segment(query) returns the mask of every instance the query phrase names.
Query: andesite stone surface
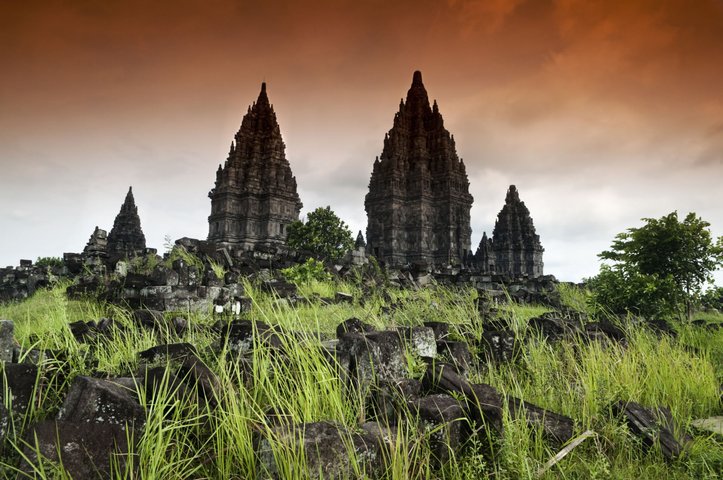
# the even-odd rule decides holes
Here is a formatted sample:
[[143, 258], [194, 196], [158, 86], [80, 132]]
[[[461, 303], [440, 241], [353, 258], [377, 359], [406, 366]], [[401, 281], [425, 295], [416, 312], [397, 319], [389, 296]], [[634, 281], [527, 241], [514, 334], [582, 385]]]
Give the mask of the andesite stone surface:
[[491, 239], [484, 233], [474, 257], [474, 262], [482, 272], [504, 274], [517, 278], [523, 276], [534, 278], [543, 276], [543, 263], [542, 256], [544, 249], [541, 244], [528, 209], [520, 199], [519, 194], [515, 185], [511, 185], [508, 190], [505, 203], [497, 218]]
[[275, 113], [266, 93], [266, 84], [263, 83], [257, 101], [249, 108], [235, 137], [224, 165], [218, 168], [214, 187], [209, 193], [212, 202], [208, 240], [220, 244], [230, 245], [245, 250], [253, 250], [259, 248], [277, 247], [285, 244], [288, 223], [298, 220], [302, 204], [298, 195], [296, 182], [285, 154], [285, 147]]
[[473, 199], [469, 191], [469, 184], [464, 163], [457, 156], [454, 139], [446, 129], [436, 101], [431, 107], [420, 71], [416, 71], [405, 101], [401, 102], [391, 130], [385, 136], [382, 154], [375, 160], [365, 203], [368, 221], [367, 228], [367, 252], [390, 265], [419, 264], [436, 265], [464, 263], [471, 249], [470, 211]]
[[113, 227], [109, 233], [107, 239], [107, 247], [108, 255], [113, 259], [118, 259], [135, 256], [143, 253], [146, 247], [146, 240], [141, 228], [140, 220], [132, 191], [132, 187], [129, 187], [127, 194], [119, 212], [114, 221]]

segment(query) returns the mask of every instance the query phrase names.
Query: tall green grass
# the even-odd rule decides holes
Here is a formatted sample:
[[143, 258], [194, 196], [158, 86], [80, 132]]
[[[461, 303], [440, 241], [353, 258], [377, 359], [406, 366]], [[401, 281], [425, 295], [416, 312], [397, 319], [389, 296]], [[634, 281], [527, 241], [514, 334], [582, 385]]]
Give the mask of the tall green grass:
[[[172, 378], [179, 371], [173, 362], [160, 364], [165, 368], [165, 380], [151, 392], [139, 379], [135, 393], [148, 414], [145, 428], [134, 436], [127, 464], [116, 463], [116, 478], [262, 478], [269, 473], [254, 452], [260, 438], [266, 438], [283, 478], [305, 478], [300, 444], [278, 435], [275, 426], [329, 420], [354, 431], [365, 417], [365, 399], [345, 386], [334, 360], [324, 352], [322, 341], [333, 336], [337, 324], [353, 315], [380, 328], [422, 324], [425, 320], [449, 322], [456, 337], [477, 340], [484, 329], [475, 306], [476, 293], [473, 289], [434, 287], [417, 290], [391, 290], [366, 295], [353, 283], [317, 283], [300, 289], [311, 300], [294, 304], [245, 284], [254, 308], [246, 316], [270, 324], [283, 348], [272, 348], [258, 337], [249, 356], [231, 354], [210, 328], [215, 321], [210, 314], [189, 317], [189, 328], [180, 336], [170, 329], [145, 330], [135, 326], [127, 311], [92, 301], [70, 301], [64, 296], [63, 285], [37, 294], [23, 303], [0, 306], [0, 317], [15, 321], [17, 342], [25, 349], [62, 351], [62, 360], [48, 356], [40, 360], [40, 373], [32, 409], [24, 418], [15, 420], [3, 447], [0, 475], [10, 476], [21, 455], [23, 435], [32, 422], [55, 416], [72, 378], [98, 370], [114, 376], [137, 376], [143, 371], [137, 353], [158, 343], [192, 342], [221, 385], [215, 404], [200, 402], [197, 388], [176, 392]], [[505, 395], [517, 397], [577, 420], [578, 434], [588, 429], [597, 433], [544, 474], [544, 478], [718, 478], [723, 468], [723, 444], [716, 437], [697, 434], [682, 459], [670, 463], [654, 450], [648, 454], [622, 423], [610, 415], [610, 404], [616, 400], [633, 400], [648, 406], [667, 405], [682, 428], [692, 433], [692, 419], [722, 414], [719, 392], [722, 377], [723, 331], [710, 331], [688, 325], [678, 326], [679, 338], [658, 338], [641, 326], [624, 325], [628, 334], [628, 346], [579, 341], [551, 344], [527, 331], [527, 321], [550, 308], [538, 306], [500, 305], [499, 313], [518, 335], [530, 338], [517, 361], [508, 365], [484, 362], [470, 372], [471, 381], [490, 383]], [[499, 479], [536, 478], [539, 469], [555, 453], [539, 431], [505, 414], [503, 438], [480, 433], [446, 465], [438, 469], [431, 460], [430, 439], [433, 432], [418, 428], [411, 419], [392, 428], [393, 434], [385, 454], [386, 479], [427, 478], [474, 479], [488, 476]], [[85, 344], [76, 342], [67, 326], [71, 321], [96, 319], [110, 316], [117, 321], [108, 338]], [[38, 478], [63, 478], [62, 467], [41, 461], [34, 476]], [[354, 295], [353, 304], [326, 304], [321, 297], [330, 297], [338, 290]], [[561, 296], [568, 306], [581, 308], [585, 301], [572, 289]], [[353, 465], [353, 476], [362, 475], [361, 465]], [[415, 359], [409, 358], [410, 368], [417, 369]]]

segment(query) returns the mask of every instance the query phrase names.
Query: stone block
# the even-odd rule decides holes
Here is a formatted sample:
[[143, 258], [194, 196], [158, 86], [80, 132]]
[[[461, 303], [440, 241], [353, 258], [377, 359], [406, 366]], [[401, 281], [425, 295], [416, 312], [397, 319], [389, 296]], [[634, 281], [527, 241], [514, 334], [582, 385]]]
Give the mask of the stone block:
[[441, 340], [436, 342], [437, 353], [440, 355], [454, 367], [456, 371], [462, 375], [465, 375], [469, 370], [472, 364], [472, 357], [467, 343], [458, 341], [446, 340]]
[[435, 334], [432, 328], [424, 326], [416, 326], [414, 327], [401, 327], [397, 330], [399, 331], [410, 350], [421, 357], [430, 358], [436, 357], [437, 353], [437, 347]]
[[376, 331], [376, 329], [373, 325], [366, 323], [355, 317], [351, 317], [341, 323], [337, 326], [336, 331], [337, 338], [339, 338], [345, 333], [364, 333]]
[[304, 478], [317, 479], [377, 478], [383, 471], [384, 464], [383, 443], [387, 442], [382, 434], [367, 431], [372, 427], [357, 433], [342, 425], [329, 422], [316, 422], [293, 425], [281, 425], [273, 428], [269, 434], [261, 439], [257, 452], [263, 475], [273, 478], [283, 478], [285, 469], [277, 463], [283, 461], [283, 457], [275, 457], [274, 452], [293, 452], [294, 458], [301, 454], [306, 462], [304, 472], [294, 472]]
[[372, 332], [364, 334], [354, 333], [346, 333], [341, 336], [337, 348], [342, 351], [347, 352], [350, 356], [350, 376], [355, 386], [363, 391], [379, 380], [397, 380], [405, 377], [407, 372], [405, 352], [398, 331], [384, 331], [382, 332]]
[[7, 403], [3, 393], [8, 390], [12, 396], [12, 413], [23, 415], [32, 400], [38, 378], [38, 370], [37, 366], [30, 364], [1, 363], [0, 366], [4, 370], [2, 376], [0, 376], [0, 396], [3, 396], [2, 401]]
[[421, 424], [430, 434], [430, 446], [434, 460], [439, 465], [446, 463], [459, 449], [469, 436], [470, 432], [469, 424], [462, 404], [457, 400], [449, 395], [443, 394], [435, 394], [416, 399], [408, 403], [409, 410], [417, 416]]
[[117, 425], [123, 429], [127, 427], [140, 428], [145, 422], [145, 411], [129, 390], [113, 382], [84, 376], [79, 376], [74, 379], [57, 417], [59, 420], [78, 423], [93, 423]]
[[9, 363], [13, 361], [13, 354], [15, 345], [14, 332], [14, 323], [9, 320], [0, 320], [0, 362], [5, 362]]
[[24, 460], [20, 468], [32, 478], [36, 473], [32, 466], [39, 463], [38, 454], [54, 462], [61, 462], [72, 479], [112, 479], [111, 458], [115, 457], [122, 472], [125, 467], [129, 449], [127, 433], [117, 425], [90, 423], [72, 423], [61, 421], [44, 421], [29, 428], [24, 438], [27, 445], [23, 449]]

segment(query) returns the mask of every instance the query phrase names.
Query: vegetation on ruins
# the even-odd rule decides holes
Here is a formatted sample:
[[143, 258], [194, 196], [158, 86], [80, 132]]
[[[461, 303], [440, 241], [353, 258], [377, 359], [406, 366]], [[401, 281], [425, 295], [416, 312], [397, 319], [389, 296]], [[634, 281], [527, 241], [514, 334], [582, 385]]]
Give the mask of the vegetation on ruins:
[[[218, 319], [209, 314], [182, 314], [190, 326], [181, 333], [161, 328], [139, 328], [128, 310], [90, 300], [68, 300], [62, 283], [23, 302], [0, 306], [0, 317], [15, 321], [15, 335], [28, 361], [30, 349], [48, 352], [37, 359], [39, 371], [30, 406], [23, 417], [11, 419], [0, 455], [0, 476], [15, 477], [24, 447], [22, 438], [32, 423], [56, 415], [73, 379], [80, 375], [130, 377], [150, 367], [160, 367], [163, 374], [154, 388], [139, 381], [132, 388], [147, 416], [143, 433], [128, 431], [133, 451], [114, 459], [115, 478], [265, 478], [265, 463], [254, 453], [259, 437], [264, 439], [284, 478], [306, 478], [303, 452], [284, 443], [269, 412], [282, 412], [287, 422], [331, 421], [353, 430], [366, 418], [364, 396], [350, 395], [333, 361], [324, 352], [321, 341], [333, 337], [336, 326], [354, 316], [380, 329], [417, 325], [431, 321], [449, 323], [451, 337], [472, 342], [484, 333], [476, 302], [479, 293], [474, 289], [434, 285], [418, 290], [389, 288], [370, 294], [364, 283], [332, 280], [308, 283], [303, 292], [308, 301], [292, 305], [246, 281], [243, 288], [254, 306], [248, 316], [267, 323], [280, 343], [274, 347], [255, 335], [249, 363], [231, 351], [212, 331]], [[390, 440], [383, 479], [440, 478], [450, 479], [589, 478], [688, 479], [717, 478], [723, 468], [723, 441], [714, 435], [695, 433], [680, 459], [666, 460], [655, 447], [647, 453], [619, 417], [610, 414], [610, 404], [617, 399], [668, 406], [683, 431], [693, 433], [693, 420], [721, 414], [719, 386], [723, 380], [723, 329], [698, 328], [688, 323], [675, 325], [677, 336], [658, 336], [643, 324], [628, 322], [616, 324], [626, 335], [625, 344], [593, 342], [582, 339], [554, 343], [532, 330], [528, 320], [551, 309], [544, 306], [499, 304], [498, 318], [519, 336], [529, 338], [513, 362], [482, 361], [468, 372], [470, 381], [491, 384], [506, 397], [518, 397], [576, 420], [576, 435], [590, 429], [595, 434], [547, 471], [542, 468], [558, 449], [545, 440], [540, 431], [508, 413], [503, 418], [504, 436], [496, 436], [483, 428], [442, 467], [435, 464], [431, 447], [440, 430], [419, 428], [411, 421], [399, 424]], [[194, 345], [200, 357], [219, 379], [215, 402], [199, 402], [199, 387], [180, 389], [174, 379], [177, 365], [171, 358], [143, 364], [137, 353], [159, 344], [186, 342]], [[68, 326], [75, 320], [114, 318], [110, 334], [79, 343]], [[583, 309], [594, 319], [584, 291], [565, 284], [559, 293], [567, 308]], [[29, 478], [68, 478], [61, 465], [40, 460]], [[411, 351], [407, 354], [409, 377], [419, 378], [426, 368]], [[352, 296], [351, 303], [328, 304], [318, 297], [337, 291]], [[723, 315], [711, 315], [708, 322], [721, 325]], [[363, 477], [362, 466], [352, 462], [356, 477]], [[6, 408], [12, 400], [5, 394]], [[168, 312], [166, 319], [179, 313]]]
[[331, 277], [329, 273], [322, 262], [313, 258], [309, 258], [303, 263], [292, 266], [282, 270], [281, 272], [286, 280], [302, 286], [315, 281], [319, 282], [331, 280]]
[[36, 261], [35, 260], [35, 265], [39, 267], [60, 267], [63, 265], [62, 258], [58, 257], [38, 257]]
[[308, 214], [305, 222], [299, 221], [292, 222], [288, 227], [287, 245], [291, 248], [308, 252], [322, 260], [339, 261], [354, 245], [354, 240], [351, 231], [343, 220], [342, 220], [327, 206], [318, 208]]
[[713, 240], [709, 228], [710, 224], [692, 213], [688, 214], [683, 221], [679, 221], [677, 212], [673, 212], [658, 219], [644, 218], [645, 225], [631, 229], [617, 235], [610, 248], [599, 255], [600, 259], [612, 261], [612, 265], [603, 265], [598, 276], [588, 281], [598, 303], [617, 313], [630, 312], [648, 317], [676, 315], [691, 318], [693, 307], [704, 285], [711, 280], [711, 274], [723, 264], [723, 237]]

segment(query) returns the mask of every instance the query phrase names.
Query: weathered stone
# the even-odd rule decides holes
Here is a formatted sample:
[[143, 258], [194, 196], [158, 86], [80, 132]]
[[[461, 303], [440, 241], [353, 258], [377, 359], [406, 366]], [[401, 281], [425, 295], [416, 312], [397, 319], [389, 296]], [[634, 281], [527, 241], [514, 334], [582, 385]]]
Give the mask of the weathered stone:
[[10, 415], [8, 411], [3, 402], [0, 402], [0, 442], [4, 442], [9, 429], [10, 423]]
[[417, 414], [421, 423], [430, 434], [430, 447], [435, 461], [443, 465], [454, 455], [469, 436], [469, 424], [463, 408], [459, 401], [447, 394], [435, 394], [416, 399], [408, 403], [410, 411]]
[[96, 226], [87, 243], [83, 251], [84, 263], [87, 263], [87, 259], [97, 259], [104, 260], [107, 256], [107, 231], [103, 230]]
[[456, 371], [462, 375], [465, 375], [472, 365], [472, 357], [467, 343], [458, 341], [445, 340], [441, 340], [436, 342], [437, 353], [442, 356], [445, 360], [449, 361]]
[[258, 98], [243, 119], [224, 166], [218, 168], [214, 187], [209, 194], [212, 202], [211, 214], [209, 218], [209, 241], [236, 246], [246, 250], [262, 247], [271, 247], [285, 244], [288, 224], [297, 220], [302, 205], [297, 192], [297, 184], [285, 155], [285, 148], [275, 114], [267, 95], [264, 82]]
[[54, 462], [62, 462], [63, 467], [73, 479], [112, 479], [112, 467], [111, 458], [124, 472], [129, 450], [128, 434], [117, 425], [93, 423], [73, 423], [61, 421], [44, 421], [29, 428], [24, 438], [26, 445], [22, 448], [25, 460], [20, 468], [31, 476], [36, 472], [31, 466], [39, 463], [38, 454]]
[[165, 320], [161, 311], [146, 309], [139, 309], [133, 311], [133, 317], [136, 323], [144, 327], [150, 328], [154, 328], [159, 327], [165, 324]]
[[437, 345], [434, 332], [432, 328], [421, 326], [417, 326], [415, 327], [401, 327], [398, 329], [407, 345], [411, 347], [411, 351], [415, 353], [421, 357], [432, 358], [436, 357], [437, 353]]
[[365, 204], [367, 215], [367, 251], [379, 260], [394, 265], [421, 262], [435, 265], [450, 264], [462, 264], [471, 248], [470, 210], [472, 201], [464, 162], [457, 157], [454, 140], [446, 130], [436, 102], [431, 107], [421, 74], [416, 71], [405, 101], [401, 102], [399, 112], [395, 115], [393, 127], [385, 137], [382, 154], [374, 163]]
[[380, 381], [375, 388], [373, 388], [367, 402], [367, 417], [378, 421], [385, 425], [396, 426], [399, 422], [408, 420], [403, 416], [407, 409], [407, 404], [421, 396], [422, 384], [419, 380], [413, 379], [402, 379], [395, 381]]
[[82, 343], [95, 338], [96, 334], [96, 325], [94, 321], [82, 322], [84, 321], [77, 321], [67, 324], [70, 330], [76, 340], [77, 341]]
[[178, 343], [174, 344], [168, 344], [155, 346], [138, 353], [140, 359], [149, 362], [154, 363], [163, 362], [171, 360], [179, 360], [189, 356], [193, 356], [197, 355], [195, 347], [189, 343]]
[[536, 428], [541, 428], [546, 438], [556, 445], [562, 445], [572, 438], [574, 430], [574, 421], [568, 417], [551, 412], [517, 398], [510, 396], [505, 399], [494, 387], [484, 384], [471, 384], [457, 374], [448, 365], [440, 364], [434, 364], [427, 370], [421, 384], [425, 390], [459, 394], [465, 397], [469, 418], [479, 424], [485, 424], [490, 426], [499, 433], [503, 433], [503, 407], [507, 407], [512, 418], [524, 418], [529, 425]]
[[169, 403], [167, 407], [170, 412], [171, 406], [181, 402], [185, 399], [189, 397], [187, 384], [180, 378], [165, 367], [145, 368], [142, 373], [142, 383], [145, 390], [146, 402], [153, 403], [160, 399]]
[[485, 359], [497, 362], [510, 362], [516, 357], [518, 349], [518, 344], [513, 332], [505, 331], [484, 331], [482, 335], [482, 341], [480, 345], [481, 352]]
[[339, 339], [338, 349], [350, 355], [350, 376], [356, 387], [364, 391], [377, 381], [388, 380], [396, 380], [402, 378], [406, 375], [406, 360], [402, 343], [398, 333], [393, 331], [385, 331], [381, 332], [372, 332], [364, 334], [352, 333], [344, 333]]
[[84, 376], [79, 376], [74, 379], [57, 418], [63, 421], [79, 423], [96, 423], [117, 425], [125, 429], [126, 427], [139, 428], [145, 423], [145, 411], [129, 390], [124, 388], [113, 382]]
[[9, 363], [13, 361], [13, 355], [15, 346], [14, 331], [14, 323], [9, 320], [0, 320], [0, 363], [5, 362]]
[[364, 333], [376, 331], [376, 329], [373, 325], [366, 323], [355, 317], [351, 317], [341, 323], [337, 326], [336, 331], [337, 338], [339, 338], [345, 333]]
[[221, 398], [223, 389], [220, 380], [212, 370], [202, 361], [198, 357], [190, 356], [184, 359], [179, 370], [179, 375], [186, 380], [191, 385], [195, 384], [198, 388], [199, 395], [211, 404], [217, 404]]
[[283, 344], [277, 333], [266, 324], [262, 322], [246, 320], [237, 320], [222, 325], [220, 330], [222, 338], [225, 338], [230, 352], [237, 354], [244, 354], [251, 351], [254, 346], [254, 342], [265, 345], [270, 348], [279, 349], [283, 347]]
[[651, 409], [648, 409], [637, 403], [619, 401], [613, 404], [612, 409], [612, 414], [623, 416], [628, 426], [634, 434], [642, 438], [644, 445], [648, 448], [658, 445], [663, 455], [670, 459], [679, 457], [683, 450], [682, 445], [675, 436], [674, 432], [667, 426], [669, 420], [665, 418], [665, 414], [660, 411], [656, 412]]
[[524, 203], [520, 199], [516, 186], [510, 185], [506, 197], [505, 204], [499, 213], [494, 228], [492, 239], [488, 239], [485, 232], [475, 254], [474, 261], [478, 268], [485, 273], [492, 272], [518, 277], [523, 276], [538, 277], [543, 275], [543, 264], [542, 255], [544, 250], [536, 233], [530, 213]]
[[113, 227], [108, 235], [107, 249], [110, 260], [114, 261], [143, 254], [146, 248], [146, 241], [141, 226], [131, 187], [129, 187], [125, 200], [121, 207], [120, 211], [114, 221]]
[[294, 452], [294, 458], [301, 454], [306, 461], [304, 472], [295, 472], [304, 478], [317, 479], [375, 478], [383, 471], [384, 461], [383, 446], [380, 442], [386, 442], [384, 436], [364, 430], [360, 433], [352, 431], [342, 425], [328, 422], [317, 422], [290, 426], [283, 424], [271, 429], [270, 434], [262, 438], [257, 452], [264, 474], [276, 479], [284, 477], [285, 467], [279, 465], [274, 455], [274, 450], [281, 452]]
[[8, 363], [0, 363], [2, 370], [0, 377], [0, 397], [2, 397], [3, 402], [8, 403], [4, 397], [4, 392], [9, 391], [12, 397], [12, 412], [20, 415], [24, 414], [32, 399], [38, 379], [38, 369], [36, 365], [24, 363], [20, 364]]
[[542, 337], [552, 341], [564, 338], [574, 338], [581, 333], [580, 324], [572, 320], [561, 318], [546, 316], [540, 316], [529, 320], [528, 325], [533, 331], [537, 331]]
[[713, 433], [719, 436], [719, 437], [723, 437], [723, 416], [708, 417], [710, 418], [692, 420], [691, 424], [695, 427], [700, 430]]
[[442, 340], [446, 338], [449, 334], [449, 323], [443, 322], [429, 321], [431, 322], [424, 322], [424, 326], [432, 329], [434, 333], [436, 340]]

